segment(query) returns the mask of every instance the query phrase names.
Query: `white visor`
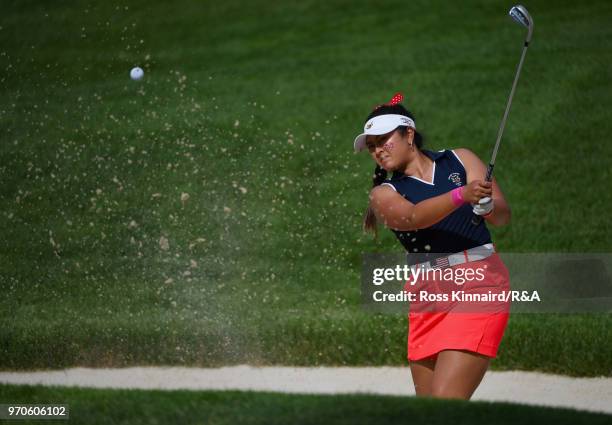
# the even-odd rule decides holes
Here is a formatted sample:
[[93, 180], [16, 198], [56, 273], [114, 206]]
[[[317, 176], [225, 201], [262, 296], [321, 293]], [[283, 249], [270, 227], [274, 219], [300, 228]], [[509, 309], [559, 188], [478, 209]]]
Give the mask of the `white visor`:
[[355, 152], [359, 152], [366, 148], [366, 137], [369, 135], [381, 135], [386, 134], [394, 130], [400, 126], [406, 126], [416, 129], [414, 121], [407, 116], [395, 114], [387, 114], [383, 115], [377, 116], [365, 122], [364, 133], [357, 136], [354, 142], [354, 148]]

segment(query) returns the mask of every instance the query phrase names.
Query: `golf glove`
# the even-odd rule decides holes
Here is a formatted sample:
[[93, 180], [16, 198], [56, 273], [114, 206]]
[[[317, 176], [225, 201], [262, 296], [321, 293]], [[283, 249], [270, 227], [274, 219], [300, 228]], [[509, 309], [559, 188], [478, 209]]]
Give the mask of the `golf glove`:
[[492, 212], [494, 205], [493, 199], [489, 197], [481, 198], [477, 204], [473, 204], [473, 213], [481, 216], [485, 216]]

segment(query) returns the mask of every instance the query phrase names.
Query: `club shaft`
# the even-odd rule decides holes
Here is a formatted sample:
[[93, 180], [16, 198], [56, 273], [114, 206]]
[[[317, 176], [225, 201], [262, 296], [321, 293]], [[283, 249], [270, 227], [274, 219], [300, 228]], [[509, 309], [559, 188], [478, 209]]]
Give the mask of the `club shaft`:
[[[493, 171], [497, 154], [503, 133], [505, 125], [509, 112], [514, 94], [520, 74], [524, 59], [528, 48], [529, 42], [525, 41], [521, 56], [508, 100], [501, 124], [500, 125], [497, 138], [489, 165], [487, 169], [486, 181], [492, 181], [493, 175]], [[483, 217], [479, 215], [474, 215], [472, 218], [472, 225], [478, 225], [483, 221]]]
[[491, 158], [490, 165], [494, 165], [506, 122], [512, 102], [512, 101], [517, 84], [528, 46], [528, 42], [525, 42], [520, 60], [517, 69], [516, 73], [506, 107], [498, 132], [497, 138]]

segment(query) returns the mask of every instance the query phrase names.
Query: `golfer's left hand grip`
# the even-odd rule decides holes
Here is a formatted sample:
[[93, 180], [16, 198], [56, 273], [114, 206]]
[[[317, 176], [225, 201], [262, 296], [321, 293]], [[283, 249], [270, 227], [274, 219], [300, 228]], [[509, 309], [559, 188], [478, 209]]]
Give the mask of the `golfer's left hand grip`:
[[[485, 181], [489, 182], [493, 180], [492, 179], [494, 164], [490, 163], [487, 169], [487, 175], [486, 173]], [[475, 214], [474, 214], [471, 221], [474, 226], [478, 225], [482, 222], [483, 218], [482, 216]]]

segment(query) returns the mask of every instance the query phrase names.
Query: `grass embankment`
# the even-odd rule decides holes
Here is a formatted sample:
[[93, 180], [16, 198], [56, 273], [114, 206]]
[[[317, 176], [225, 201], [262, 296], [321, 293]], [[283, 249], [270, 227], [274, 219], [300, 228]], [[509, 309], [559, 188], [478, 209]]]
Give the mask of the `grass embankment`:
[[0, 398], [11, 403], [27, 402], [33, 404], [68, 404], [70, 424], [99, 424], [203, 423], [218, 424], [318, 424], [322, 423], [339, 424], [392, 424], [409, 422], [413, 424], [523, 424], [552, 423], [560, 425], [599, 424], [610, 424], [610, 415], [563, 409], [517, 405], [506, 403], [472, 402], [369, 395], [297, 395], [230, 391], [222, 392], [111, 390], [0, 385]]

